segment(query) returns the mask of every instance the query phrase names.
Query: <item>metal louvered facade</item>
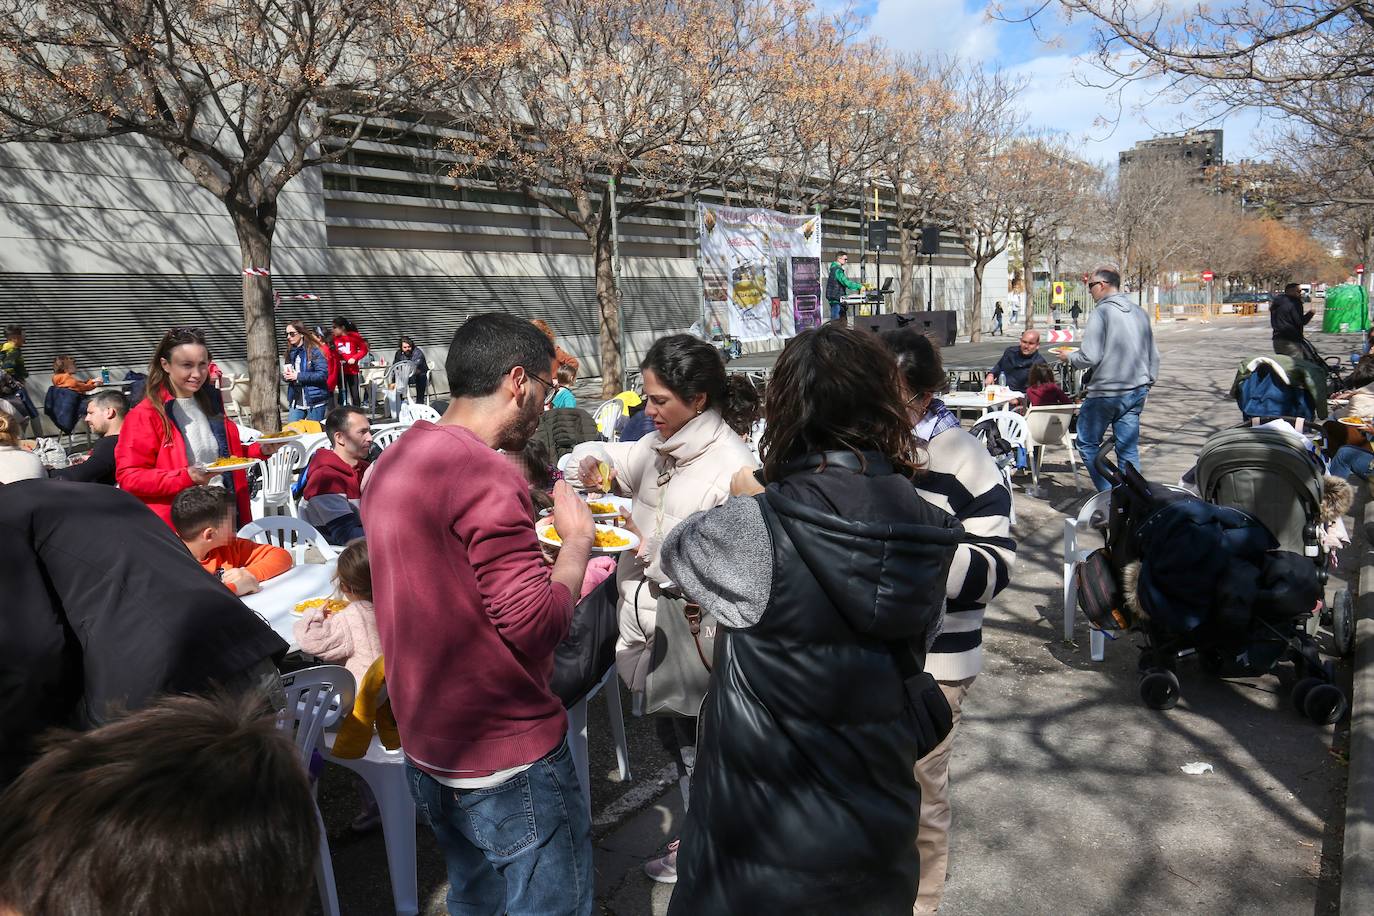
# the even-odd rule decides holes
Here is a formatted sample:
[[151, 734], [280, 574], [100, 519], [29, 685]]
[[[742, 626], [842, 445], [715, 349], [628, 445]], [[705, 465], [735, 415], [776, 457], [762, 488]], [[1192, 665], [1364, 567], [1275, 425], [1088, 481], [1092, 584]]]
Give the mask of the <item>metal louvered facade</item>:
[[[82, 369], [93, 370], [101, 365], [137, 368], [146, 364], [156, 341], [170, 326], [187, 325], [201, 328], [209, 338], [215, 360], [232, 364], [245, 359], [241, 283], [238, 277], [211, 276], [5, 273], [0, 274], [0, 302], [5, 302], [3, 323], [19, 323], [27, 328], [26, 360], [33, 372], [42, 373], [59, 353], [75, 355]], [[461, 322], [474, 313], [496, 309], [531, 318], [542, 317], [557, 329], [565, 348], [592, 356], [597, 352], [597, 312], [592, 278], [493, 276], [341, 276], [277, 275], [273, 284], [285, 295], [313, 292], [321, 301], [284, 301], [278, 311], [279, 331], [293, 318], [326, 325], [336, 313], [351, 317], [371, 344], [389, 359], [400, 334], [408, 334], [424, 346], [441, 351]], [[625, 279], [627, 332], [633, 336], [634, 351], [642, 351], [654, 337], [688, 327], [697, 317], [697, 285], [691, 278]], [[654, 302], [653, 310], [637, 308], [639, 302]]]
[[[283, 301], [277, 324], [296, 318], [325, 325], [337, 314], [354, 320], [375, 349], [389, 358], [400, 334], [410, 335], [439, 365], [455, 328], [475, 311], [498, 310], [547, 321], [592, 374], [600, 370], [597, 311], [590, 246], [576, 227], [531, 199], [482, 181], [452, 178], [432, 130], [418, 125], [405, 142], [363, 140], [341, 162], [302, 174], [283, 192], [273, 258], [273, 287], [283, 296], [313, 293], [317, 301]], [[196, 325], [208, 334], [215, 360], [239, 372], [244, 358], [240, 263], [232, 228], [220, 205], [164, 153], [137, 138], [128, 138], [62, 147], [13, 144], [0, 147], [0, 324], [26, 325], [26, 359], [35, 377], [45, 376], [55, 354], [70, 353], [85, 371], [145, 367], [156, 342], [169, 326]], [[620, 220], [623, 307], [632, 362], [658, 336], [686, 329], [699, 318], [700, 290], [696, 267], [695, 199], [666, 202]], [[858, 250], [858, 206], [825, 213], [825, 251]], [[935, 264], [936, 276], [968, 273], [952, 239]], [[723, 195], [706, 191], [702, 200], [722, 202]]]

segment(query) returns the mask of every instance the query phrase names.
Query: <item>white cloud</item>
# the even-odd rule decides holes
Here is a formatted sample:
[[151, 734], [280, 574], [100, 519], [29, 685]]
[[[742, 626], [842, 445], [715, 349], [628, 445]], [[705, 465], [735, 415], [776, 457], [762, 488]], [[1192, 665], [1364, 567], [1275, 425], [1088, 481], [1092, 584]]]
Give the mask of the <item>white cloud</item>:
[[983, 9], [969, 11], [962, 0], [878, 0], [869, 25], [869, 33], [882, 39], [895, 50], [950, 55], [977, 62], [987, 62], [996, 57], [998, 34], [1003, 24], [988, 20]]
[[1158, 134], [1196, 128], [1223, 128], [1224, 155], [1228, 161], [1254, 157], [1261, 152], [1256, 140], [1262, 123], [1258, 113], [1248, 111], [1229, 114], [1223, 120], [1215, 117], [1216, 112], [1199, 100], [1178, 101], [1160, 95], [1163, 84], [1158, 81], [1131, 82], [1115, 89], [1103, 88], [1109, 79], [1094, 68], [1090, 59], [1064, 54], [1048, 54], [1008, 69], [1009, 73], [1028, 81], [1020, 103], [1029, 127], [1060, 130], [1079, 143], [1081, 156], [1114, 164], [1117, 152]]

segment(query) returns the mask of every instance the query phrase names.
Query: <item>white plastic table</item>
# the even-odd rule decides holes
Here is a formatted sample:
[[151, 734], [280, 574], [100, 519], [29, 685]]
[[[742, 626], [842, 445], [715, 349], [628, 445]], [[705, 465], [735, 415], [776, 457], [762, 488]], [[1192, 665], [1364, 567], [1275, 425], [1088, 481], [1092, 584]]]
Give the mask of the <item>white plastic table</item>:
[[977, 411], [979, 417], [991, 411], [1008, 409], [1012, 402], [1025, 399], [1024, 393], [1006, 389], [999, 389], [992, 400], [988, 399], [986, 392], [954, 392], [944, 395], [940, 398], [948, 409], [956, 412], [965, 411]]
[[332, 559], [325, 563], [310, 563], [298, 565], [281, 575], [262, 583], [262, 591], [241, 598], [247, 606], [258, 613], [287, 642], [294, 645], [293, 626], [298, 617], [291, 612], [299, 602], [313, 598], [330, 596], [334, 590], [333, 578], [337, 561]]

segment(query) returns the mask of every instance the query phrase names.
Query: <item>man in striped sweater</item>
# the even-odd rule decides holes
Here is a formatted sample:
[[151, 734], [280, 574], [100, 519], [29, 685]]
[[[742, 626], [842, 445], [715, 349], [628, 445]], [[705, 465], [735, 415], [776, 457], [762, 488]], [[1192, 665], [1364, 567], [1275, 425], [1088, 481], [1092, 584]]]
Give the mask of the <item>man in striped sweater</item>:
[[946, 879], [951, 819], [948, 766], [961, 715], [962, 703], [982, 666], [982, 623], [986, 604], [1008, 585], [1017, 547], [1010, 535], [1011, 496], [997, 467], [980, 441], [961, 428], [957, 419], [936, 397], [947, 381], [938, 351], [927, 337], [909, 329], [884, 333], [884, 342], [894, 351], [902, 377], [903, 397], [909, 407], [917, 438], [925, 443], [927, 469], [914, 481], [921, 498], [957, 517], [964, 526], [966, 539], [956, 550], [947, 581], [947, 607], [942, 630], [927, 654], [925, 669], [937, 680], [950, 705], [954, 724], [944, 741], [917, 763], [916, 774], [923, 795], [917, 844], [921, 868], [915, 914], [934, 914], [938, 908]]

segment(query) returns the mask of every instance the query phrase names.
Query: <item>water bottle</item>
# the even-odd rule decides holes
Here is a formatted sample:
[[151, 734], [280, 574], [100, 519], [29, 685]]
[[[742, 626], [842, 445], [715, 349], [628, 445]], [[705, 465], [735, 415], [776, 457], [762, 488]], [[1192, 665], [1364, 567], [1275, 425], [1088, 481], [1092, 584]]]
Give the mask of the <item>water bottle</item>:
[[102, 366], [100, 372], [101, 379], [103, 384], [110, 384], [110, 373], [107, 367]]
[[1007, 386], [1007, 378], [1004, 372], [999, 374], [998, 379], [998, 383], [999, 387], [1006, 388]]

